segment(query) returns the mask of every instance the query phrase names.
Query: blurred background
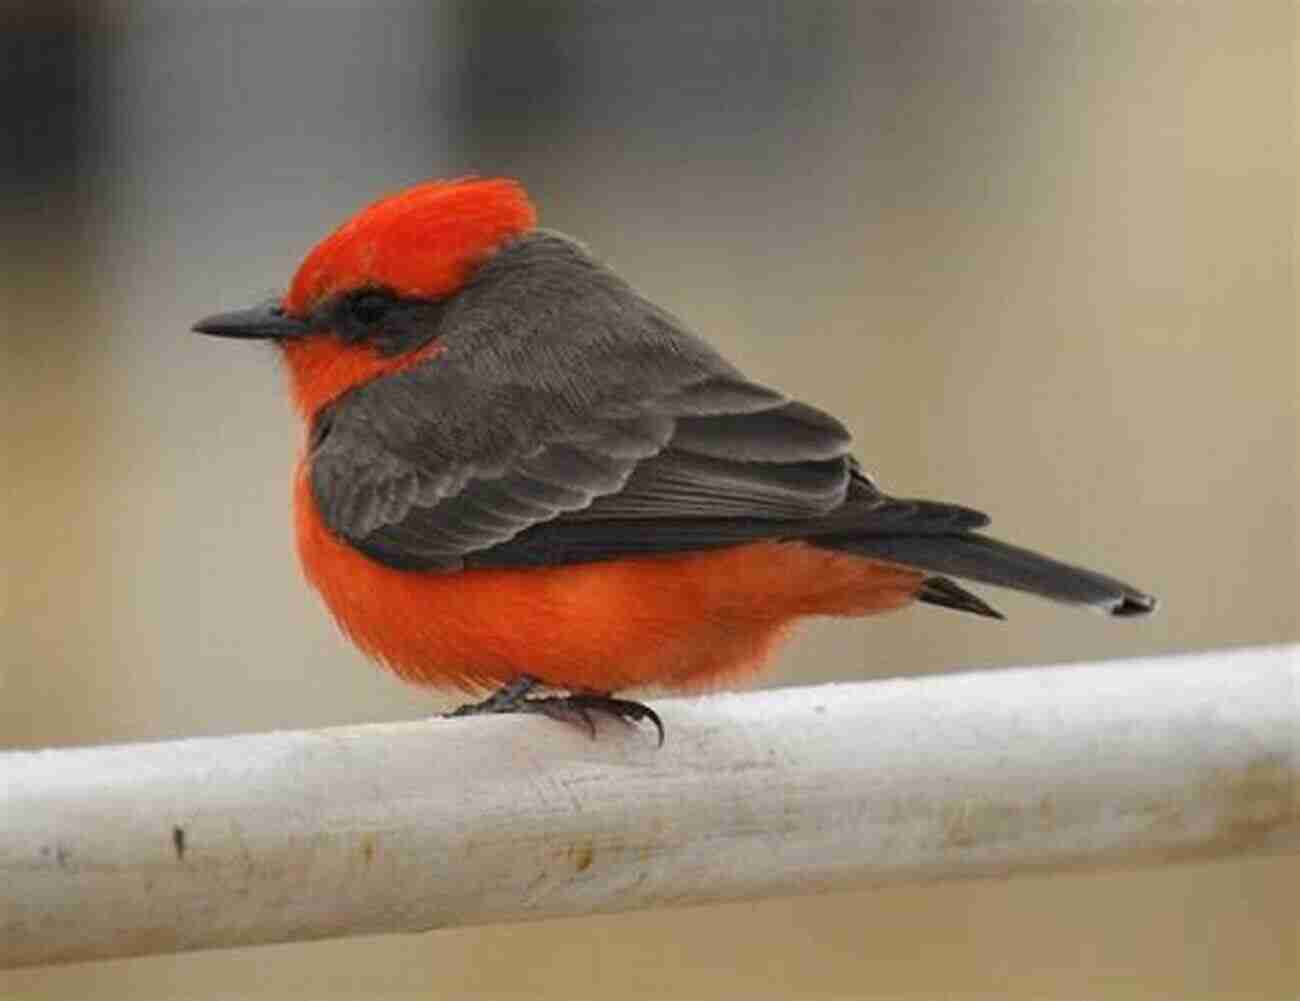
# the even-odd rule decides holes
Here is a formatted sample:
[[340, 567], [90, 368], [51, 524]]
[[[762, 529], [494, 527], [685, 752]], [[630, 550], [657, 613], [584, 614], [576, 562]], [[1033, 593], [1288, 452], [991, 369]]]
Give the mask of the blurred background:
[[[1178, 652], [1298, 639], [1295, 12], [1293, 4], [1002, 0], [876, 3], [674, 2], [206, 4], [6, 4], [0, 14], [0, 197], [6, 561], [0, 584], [0, 745], [17, 747], [145, 740], [427, 716], [447, 703], [374, 669], [341, 640], [294, 567], [289, 524], [289, 473], [300, 439], [271, 349], [191, 336], [194, 319], [282, 291], [304, 251], [363, 203], [429, 176], [510, 174], [533, 191], [546, 225], [575, 235], [755, 376], [838, 414], [857, 434], [861, 459], [893, 490], [959, 500], [992, 512], [998, 534], [1128, 578], [1166, 599], [1157, 619], [1113, 622], [1006, 594], [989, 595], [1011, 618], [1005, 625], [921, 608], [879, 621], [811, 623], [759, 683], [773, 685]], [[399, 998], [431, 995], [562, 998], [1287, 998], [1300, 983], [1295, 859], [851, 893], [732, 906], [0, 973], [2, 998]]]

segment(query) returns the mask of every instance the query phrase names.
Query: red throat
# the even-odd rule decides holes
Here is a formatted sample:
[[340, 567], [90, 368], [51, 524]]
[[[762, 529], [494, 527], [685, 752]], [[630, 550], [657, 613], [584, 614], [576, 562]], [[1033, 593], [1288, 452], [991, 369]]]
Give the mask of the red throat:
[[369, 347], [347, 345], [330, 334], [282, 342], [281, 346], [288, 369], [290, 392], [295, 408], [305, 420], [349, 390], [384, 375], [402, 371], [438, 354], [443, 347], [437, 340], [416, 351], [396, 356], [385, 356]]

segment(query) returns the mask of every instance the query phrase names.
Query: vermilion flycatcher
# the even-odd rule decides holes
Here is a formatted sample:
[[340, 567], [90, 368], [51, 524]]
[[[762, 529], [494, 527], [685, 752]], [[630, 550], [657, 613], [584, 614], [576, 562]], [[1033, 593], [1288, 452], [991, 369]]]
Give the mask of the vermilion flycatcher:
[[[294, 492], [298, 552], [307, 577], [354, 642], [410, 681], [497, 692], [460, 712], [536, 711], [589, 720], [591, 711], [660, 722], [648, 707], [610, 695], [640, 685], [684, 687], [714, 683], [758, 666], [795, 619], [812, 615], [858, 616], [920, 602], [1001, 618], [949, 575], [1132, 617], [1152, 611], [1155, 599], [1124, 583], [978, 534], [989, 519], [965, 506], [887, 496], [850, 456], [851, 435], [831, 415], [751, 381], [670, 314], [648, 301], [566, 236], [535, 228], [536, 214], [521, 186], [505, 179], [423, 183], [367, 207], [309, 252], [282, 300], [203, 320], [194, 329], [205, 334], [272, 339], [284, 353], [294, 400], [309, 429]], [[540, 685], [568, 695], [529, 696]]]

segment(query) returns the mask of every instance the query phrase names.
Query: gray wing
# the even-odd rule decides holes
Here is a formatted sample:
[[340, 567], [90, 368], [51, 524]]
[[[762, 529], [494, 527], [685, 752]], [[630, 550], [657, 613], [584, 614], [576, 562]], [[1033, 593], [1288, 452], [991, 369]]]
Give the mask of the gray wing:
[[[706, 549], [763, 539], [806, 539], [820, 546], [1026, 591], [1056, 600], [1099, 606], [1116, 615], [1146, 614], [1156, 599], [1120, 581], [973, 533], [989, 520], [979, 512], [947, 503], [889, 498], [878, 491], [849, 455], [849, 435], [834, 418], [750, 381], [702, 342], [563, 237], [537, 232], [496, 254], [464, 291], [425, 314], [441, 353], [432, 359], [349, 392], [317, 417], [309, 457], [312, 494], [329, 528], [368, 556], [392, 567], [426, 570], [550, 565]], [[944, 577], [930, 577], [918, 600], [986, 615], [998, 613]]]
[[846, 507], [897, 514], [864, 477], [854, 473], [846, 430], [830, 416], [749, 381], [705, 344], [566, 239], [538, 233], [501, 252], [443, 312], [437, 336], [442, 352], [423, 364], [351, 391], [319, 418], [310, 455], [312, 492], [327, 524], [361, 551], [390, 566], [425, 569], [568, 562], [725, 545], [749, 539], [834, 531], [824, 519]]

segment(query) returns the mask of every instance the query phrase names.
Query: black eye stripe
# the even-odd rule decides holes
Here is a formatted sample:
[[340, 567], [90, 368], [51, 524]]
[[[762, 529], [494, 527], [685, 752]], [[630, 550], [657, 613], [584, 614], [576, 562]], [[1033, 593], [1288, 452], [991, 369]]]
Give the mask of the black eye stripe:
[[369, 339], [381, 329], [386, 321], [403, 305], [403, 301], [384, 288], [363, 288], [339, 296], [322, 305], [316, 312], [318, 326], [323, 329], [329, 329], [345, 341], [356, 342]]
[[346, 297], [341, 304], [353, 319], [366, 323], [377, 323], [382, 321], [395, 306], [399, 305], [399, 301], [389, 293], [377, 290], [365, 290]]
[[422, 346], [435, 336], [446, 302], [404, 298], [385, 288], [370, 287], [355, 290], [333, 299], [317, 311], [317, 328], [331, 332], [349, 344], [369, 344], [384, 355], [398, 354]]

